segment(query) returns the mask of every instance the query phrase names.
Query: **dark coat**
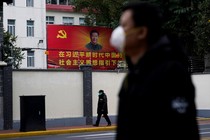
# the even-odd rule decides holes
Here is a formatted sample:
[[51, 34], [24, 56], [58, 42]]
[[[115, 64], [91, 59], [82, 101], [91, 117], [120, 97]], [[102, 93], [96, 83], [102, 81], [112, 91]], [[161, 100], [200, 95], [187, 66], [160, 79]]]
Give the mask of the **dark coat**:
[[98, 96], [98, 100], [97, 113], [100, 114], [108, 114], [108, 109], [107, 105], [108, 107], [107, 102], [107, 97], [105, 93], [102, 93], [102, 94]]
[[119, 103], [117, 123], [117, 136], [116, 140], [144, 140], [142, 139], [151, 140], [199, 140], [199, 135], [196, 117], [195, 94], [195, 90], [191, 78], [190, 73], [188, 73], [188, 59], [181, 47], [170, 43], [166, 37], [163, 37], [160, 41], [149, 50], [139, 61], [137, 65], [132, 65], [129, 58], [127, 58], [129, 71], [123, 82], [119, 95]]

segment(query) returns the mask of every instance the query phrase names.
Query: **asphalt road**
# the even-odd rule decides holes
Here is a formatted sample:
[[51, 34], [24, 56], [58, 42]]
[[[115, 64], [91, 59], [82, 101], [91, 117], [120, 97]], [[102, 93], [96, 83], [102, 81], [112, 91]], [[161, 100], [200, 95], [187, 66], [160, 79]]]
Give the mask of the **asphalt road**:
[[200, 134], [202, 138], [209, 137], [209, 140], [210, 140], [210, 124], [203, 124], [199, 125]]
[[[66, 134], [50, 135], [36, 136], [26, 137], [12, 138], [6, 139], [9, 140], [114, 140], [115, 138], [115, 131], [99, 131], [97, 132], [86, 132], [80, 133]], [[202, 124], [200, 125], [199, 126], [200, 134], [202, 139], [200, 140], [210, 140], [210, 124]]]

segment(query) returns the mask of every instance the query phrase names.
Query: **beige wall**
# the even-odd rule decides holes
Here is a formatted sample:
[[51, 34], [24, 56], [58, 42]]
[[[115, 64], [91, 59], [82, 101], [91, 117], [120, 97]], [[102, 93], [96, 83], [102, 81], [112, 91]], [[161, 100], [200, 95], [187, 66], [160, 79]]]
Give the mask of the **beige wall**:
[[97, 109], [98, 93], [98, 91], [101, 89], [103, 89], [105, 92], [107, 96], [108, 100], [108, 114], [112, 115], [116, 115], [117, 113], [118, 94], [120, 86], [125, 75], [125, 73], [109, 72], [111, 73], [103, 72], [93, 72], [92, 74], [93, 96], [93, 115], [96, 116], [97, 112], [96, 113]]
[[[57, 71], [13, 71], [13, 120], [20, 120], [20, 101], [19, 96], [36, 95], [45, 95], [46, 119], [69, 118], [79, 117], [83, 117], [83, 73], [78, 71], [79, 72]], [[93, 115], [96, 116], [96, 111], [98, 96], [97, 98], [97, 93], [99, 89], [103, 89], [107, 94], [108, 98], [109, 110], [109, 115], [116, 115], [117, 99], [117, 95], [119, 88], [120, 84], [125, 73], [109, 72], [92, 72], [93, 94]]]
[[[20, 101], [19, 96], [28, 95], [45, 95], [46, 119], [68, 118], [83, 117], [83, 73], [79, 71], [78, 72], [60, 71], [13, 71], [13, 120], [20, 120]], [[93, 116], [96, 116], [96, 110], [98, 97], [97, 90], [103, 89], [107, 93], [109, 109], [109, 115], [116, 115], [117, 113], [118, 93], [123, 79], [126, 73], [110, 72], [92, 72], [92, 90], [93, 112]], [[210, 79], [210, 74], [204, 74], [200, 75], [192, 75], [193, 82], [195, 86], [196, 90], [196, 98], [197, 108], [203, 110], [210, 110], [210, 101], [209, 103], [210, 95], [210, 85], [209, 87]]]
[[82, 72], [68, 72], [38, 71], [40, 72], [34, 71], [16, 71], [14, 72], [13, 73], [13, 119], [16, 120], [20, 120], [20, 105], [19, 96], [26, 95], [46, 95], [45, 100], [46, 113], [46, 117], [47, 119], [58, 118], [79, 117], [83, 115], [83, 102], [82, 104], [83, 98], [83, 82], [82, 84], [83, 77]]
[[196, 92], [196, 98], [197, 108], [199, 109], [206, 110], [210, 110], [210, 74], [200, 74], [198, 75], [193, 75], [192, 78], [195, 86]]

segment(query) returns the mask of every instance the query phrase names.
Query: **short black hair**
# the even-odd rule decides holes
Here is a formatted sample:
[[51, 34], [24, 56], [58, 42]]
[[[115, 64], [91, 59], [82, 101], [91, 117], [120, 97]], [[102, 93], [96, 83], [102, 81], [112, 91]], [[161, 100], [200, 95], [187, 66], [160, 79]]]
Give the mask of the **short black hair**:
[[133, 13], [132, 18], [134, 22], [134, 26], [137, 27], [142, 26], [146, 26], [148, 29], [148, 43], [152, 44], [156, 42], [159, 39], [163, 32], [162, 27], [163, 21], [163, 17], [161, 12], [158, 6], [148, 2], [140, 2], [134, 1], [136, 2], [130, 2], [123, 6], [122, 11], [123, 12], [127, 10], [132, 10]]
[[90, 38], [91, 37], [93, 33], [97, 33], [99, 37], [99, 32], [96, 30], [91, 30], [90, 34]]

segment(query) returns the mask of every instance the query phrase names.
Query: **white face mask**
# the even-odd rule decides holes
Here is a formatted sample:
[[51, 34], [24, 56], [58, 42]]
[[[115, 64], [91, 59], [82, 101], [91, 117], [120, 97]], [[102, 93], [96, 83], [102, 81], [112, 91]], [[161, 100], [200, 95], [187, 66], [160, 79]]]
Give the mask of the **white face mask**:
[[123, 28], [121, 27], [123, 26], [119, 26], [112, 32], [110, 40], [110, 44], [119, 51], [122, 52], [124, 48], [125, 44], [125, 32]]

